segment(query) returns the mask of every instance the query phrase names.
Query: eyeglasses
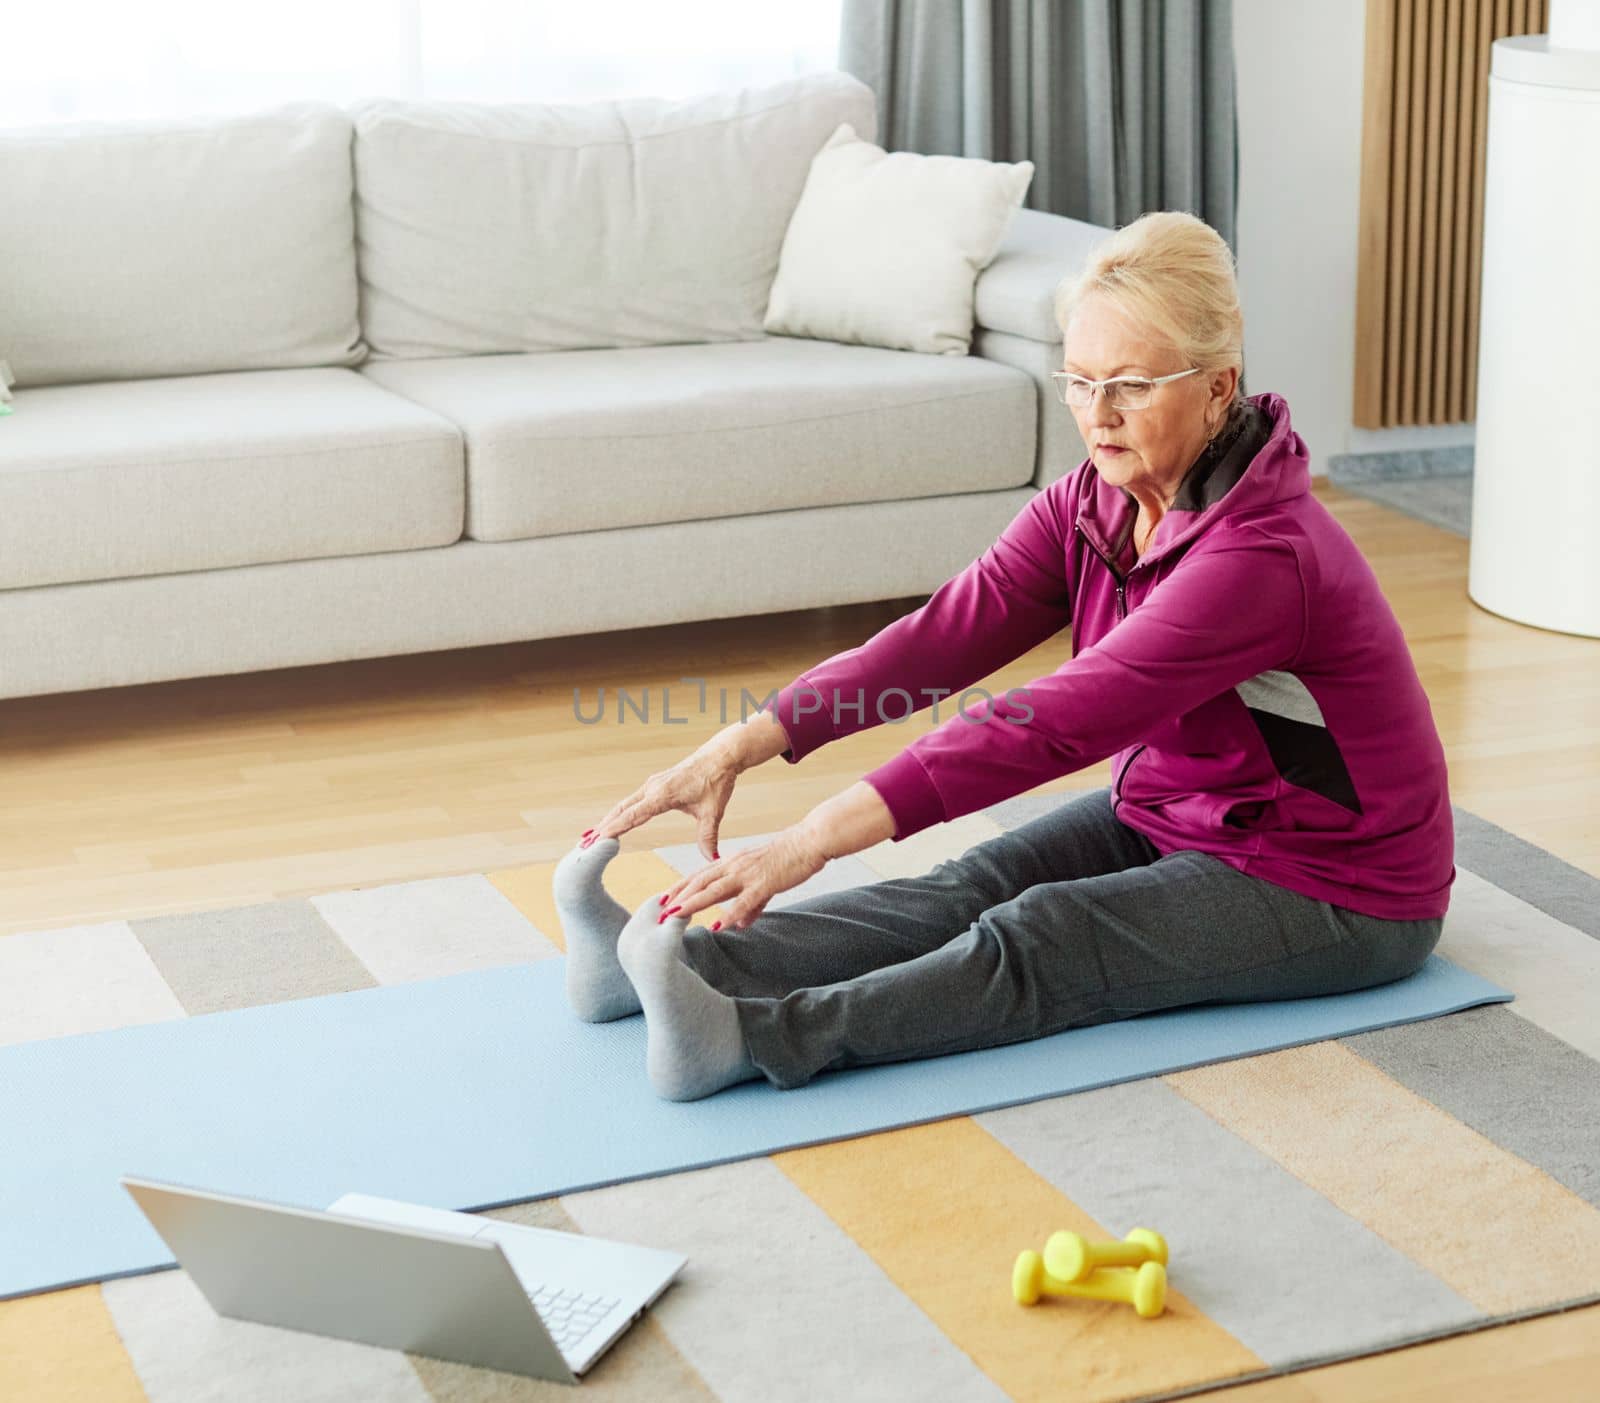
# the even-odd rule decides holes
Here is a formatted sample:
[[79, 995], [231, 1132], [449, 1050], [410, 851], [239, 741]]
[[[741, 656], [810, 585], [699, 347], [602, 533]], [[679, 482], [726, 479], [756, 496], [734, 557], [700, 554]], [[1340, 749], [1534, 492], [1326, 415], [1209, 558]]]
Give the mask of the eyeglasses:
[[1155, 386], [1198, 372], [1199, 366], [1157, 378], [1125, 376], [1096, 380], [1069, 372], [1052, 372], [1052, 378], [1055, 383], [1058, 398], [1069, 407], [1082, 408], [1091, 404], [1095, 387], [1102, 387], [1109, 404], [1118, 410], [1135, 410], [1149, 407]]

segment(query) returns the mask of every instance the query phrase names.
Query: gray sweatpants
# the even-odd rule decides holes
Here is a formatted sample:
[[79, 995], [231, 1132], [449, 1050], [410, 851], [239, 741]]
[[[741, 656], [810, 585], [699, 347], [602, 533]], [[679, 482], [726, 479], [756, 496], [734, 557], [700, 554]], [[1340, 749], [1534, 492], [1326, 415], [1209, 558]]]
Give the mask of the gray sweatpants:
[[750, 1055], [772, 1084], [785, 1089], [802, 1086], [819, 1071], [946, 1054], [1006, 1044], [1180, 1005], [1286, 999], [1356, 990], [1401, 978], [1418, 970], [1439, 939], [1443, 918], [1391, 920], [1365, 915], [1242, 873], [1213, 856], [1186, 849], [1163, 857], [1149, 840], [1113, 817], [1108, 788], [1072, 798], [1028, 823], [972, 847], [917, 878], [893, 878], [765, 911], [746, 931], [689, 926], [684, 935], [684, 959], [710, 985], [734, 998]]

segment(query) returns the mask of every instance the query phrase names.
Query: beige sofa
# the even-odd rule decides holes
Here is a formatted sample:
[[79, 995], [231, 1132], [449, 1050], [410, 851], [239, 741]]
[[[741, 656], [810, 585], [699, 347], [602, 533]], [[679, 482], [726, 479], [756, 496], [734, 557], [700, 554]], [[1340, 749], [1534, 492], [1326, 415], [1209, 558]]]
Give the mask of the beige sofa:
[[873, 93], [848, 75], [831, 72], [694, 100], [498, 107], [402, 102], [298, 103], [238, 118], [21, 128], [0, 138], [0, 354], [15, 378], [9, 415], [0, 417], [0, 696], [22, 696], [928, 593], [981, 552], [1035, 491], [1082, 460], [1084, 447], [1046, 379], [1061, 358], [1051, 293], [1105, 230], [1023, 209], [978, 284], [971, 355], [934, 355], [765, 334], [760, 320], [811, 158], [841, 121], [876, 139]]

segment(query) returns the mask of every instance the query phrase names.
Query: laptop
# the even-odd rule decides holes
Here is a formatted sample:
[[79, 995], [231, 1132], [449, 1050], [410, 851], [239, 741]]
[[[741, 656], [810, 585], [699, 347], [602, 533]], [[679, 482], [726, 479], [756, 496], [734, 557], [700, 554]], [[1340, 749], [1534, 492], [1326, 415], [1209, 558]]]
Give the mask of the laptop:
[[345, 1194], [322, 1212], [130, 1176], [120, 1180], [217, 1314], [575, 1384], [675, 1278], [688, 1259], [679, 1253], [579, 1234], [525, 1226], [358, 1193]]

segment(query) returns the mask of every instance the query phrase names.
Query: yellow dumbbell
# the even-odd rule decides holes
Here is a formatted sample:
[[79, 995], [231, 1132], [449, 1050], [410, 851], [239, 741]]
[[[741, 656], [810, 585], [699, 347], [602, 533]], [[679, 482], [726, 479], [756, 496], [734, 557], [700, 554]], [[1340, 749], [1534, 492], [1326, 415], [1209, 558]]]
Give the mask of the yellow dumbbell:
[[1075, 1232], [1064, 1230], [1053, 1233], [1047, 1241], [1043, 1254], [1045, 1269], [1053, 1277], [1065, 1283], [1080, 1281], [1097, 1267], [1137, 1267], [1150, 1260], [1165, 1267], [1169, 1261], [1167, 1243], [1160, 1233], [1148, 1229], [1134, 1228], [1119, 1242], [1090, 1242]]
[[1026, 1249], [1018, 1257], [1013, 1270], [1013, 1295], [1023, 1305], [1034, 1305], [1042, 1295], [1067, 1297], [1072, 1296], [1124, 1302], [1132, 1305], [1139, 1316], [1150, 1319], [1164, 1312], [1166, 1293], [1166, 1268], [1157, 1261], [1146, 1261], [1136, 1269], [1121, 1267], [1096, 1268], [1082, 1281], [1071, 1283], [1061, 1281], [1048, 1272], [1039, 1253]]

